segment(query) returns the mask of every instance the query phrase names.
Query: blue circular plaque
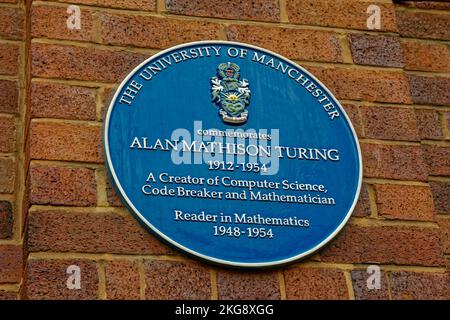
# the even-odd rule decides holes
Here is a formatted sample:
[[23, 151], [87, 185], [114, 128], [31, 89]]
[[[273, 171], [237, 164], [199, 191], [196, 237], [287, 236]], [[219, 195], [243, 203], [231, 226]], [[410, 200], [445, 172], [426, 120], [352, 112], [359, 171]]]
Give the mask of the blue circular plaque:
[[135, 68], [120, 85], [108, 109], [104, 129], [104, 142], [107, 166], [118, 193], [135, 218], [151, 232], [171, 245], [191, 255], [218, 264], [240, 267], [267, 267], [281, 265], [309, 255], [325, 245], [343, 228], [355, 207], [361, 186], [362, 170], [360, 149], [355, 132], [344, 110], [329, 90], [311, 74], [290, 60], [267, 50], [241, 43], [221, 41], [202, 41], [177, 46], [158, 53]]

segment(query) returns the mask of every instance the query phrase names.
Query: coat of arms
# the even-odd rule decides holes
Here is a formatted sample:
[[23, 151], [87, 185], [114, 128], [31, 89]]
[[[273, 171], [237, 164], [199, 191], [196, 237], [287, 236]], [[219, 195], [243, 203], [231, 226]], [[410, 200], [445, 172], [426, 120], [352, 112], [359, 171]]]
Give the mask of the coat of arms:
[[251, 93], [248, 81], [245, 79], [240, 80], [240, 67], [234, 63], [227, 62], [219, 64], [217, 68], [217, 77], [211, 77], [211, 99], [219, 108], [219, 113], [225, 123], [241, 124], [246, 122], [248, 117], [248, 110], [247, 108], [250, 102], [250, 97]]

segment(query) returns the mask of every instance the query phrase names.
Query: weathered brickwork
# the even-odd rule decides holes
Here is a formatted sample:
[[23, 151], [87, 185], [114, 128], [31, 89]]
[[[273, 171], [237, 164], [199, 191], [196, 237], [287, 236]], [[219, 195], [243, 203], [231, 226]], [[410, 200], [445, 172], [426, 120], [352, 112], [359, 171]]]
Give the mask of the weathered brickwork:
[[[48, 0], [44, 1], [2, 0], [0, 9], [0, 299], [445, 299], [449, 300], [450, 230], [450, 10], [449, 4], [417, 1], [400, 4], [384, 0], [269, 0], [242, 1], [156, 0]], [[215, 39], [245, 42], [275, 51], [297, 62], [313, 73], [340, 99], [354, 126], [361, 145], [364, 170], [363, 188], [352, 218], [340, 234], [316, 255], [288, 267], [255, 272], [223, 269], [193, 260], [168, 247], [152, 236], [131, 217], [116, 194], [104, 166], [101, 136], [104, 114], [114, 89], [124, 76], [143, 60], [162, 49], [184, 42]], [[72, 265], [79, 266], [82, 273], [82, 290], [68, 290], [66, 268]], [[68, 5], [79, 5], [81, 10], [81, 29], [68, 29]], [[377, 5], [381, 11], [380, 29], [367, 29], [368, 5]], [[379, 289], [368, 288], [369, 265], [380, 266], [381, 274]]]
[[23, 225], [25, 220], [22, 213], [27, 210], [23, 207], [24, 191], [24, 138], [25, 134], [24, 125], [25, 112], [26, 72], [25, 65], [27, 36], [26, 31], [27, 10], [24, 1], [9, 1], [1, 1], [0, 12], [0, 300], [13, 300], [20, 297], [20, 284], [23, 279], [23, 268], [26, 257], [26, 249], [24, 243]]

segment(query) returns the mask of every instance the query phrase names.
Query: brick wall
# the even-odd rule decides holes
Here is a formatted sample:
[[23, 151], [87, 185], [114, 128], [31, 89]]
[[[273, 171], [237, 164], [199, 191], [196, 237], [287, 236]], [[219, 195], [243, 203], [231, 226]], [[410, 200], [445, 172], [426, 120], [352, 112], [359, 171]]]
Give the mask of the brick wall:
[[[424, 1], [395, 4], [388, 0], [266, 0], [246, 1], [218, 0], [77, 0], [43, 1], [0, 0], [0, 299], [32, 299], [55, 298], [80, 299], [324, 299], [449, 299], [450, 233], [450, 4]], [[316, 255], [284, 268], [255, 272], [228, 270], [193, 261], [163, 245], [142, 228], [121, 205], [107, 177], [102, 153], [101, 131], [104, 111], [114, 89], [124, 76], [143, 60], [162, 49], [184, 42], [208, 39], [232, 40], [250, 43], [281, 53], [311, 71], [331, 89], [344, 106], [357, 130], [363, 152], [364, 176], [361, 197], [353, 216], [340, 235]], [[367, 8], [371, 3], [381, 7], [381, 30], [366, 30]], [[69, 30], [66, 26], [68, 4], [78, 4], [81, 10], [81, 30]], [[82, 285], [80, 290], [66, 289], [67, 269], [71, 264], [81, 267]], [[377, 264], [382, 270], [381, 290], [368, 290], [366, 267]]]
[[24, 230], [23, 225], [25, 220], [23, 213], [28, 210], [23, 205], [23, 201], [26, 190], [24, 185], [25, 175], [25, 158], [24, 147], [25, 143], [26, 91], [26, 62], [27, 56], [26, 5], [13, 0], [0, 0], [0, 7], [0, 299], [16, 299], [20, 290], [23, 274], [23, 269], [26, 255], [24, 245]]

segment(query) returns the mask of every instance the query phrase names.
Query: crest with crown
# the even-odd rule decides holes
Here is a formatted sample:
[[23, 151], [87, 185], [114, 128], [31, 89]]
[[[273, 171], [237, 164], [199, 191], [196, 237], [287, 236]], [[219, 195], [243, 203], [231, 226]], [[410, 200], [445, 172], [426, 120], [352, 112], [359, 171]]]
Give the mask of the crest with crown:
[[217, 71], [217, 76], [211, 78], [211, 99], [219, 108], [219, 114], [225, 123], [236, 124], [242, 124], [246, 122], [248, 118], [248, 106], [250, 102], [251, 91], [250, 90], [248, 81], [245, 79], [240, 80], [240, 68], [237, 64], [229, 62], [218, 64]]

